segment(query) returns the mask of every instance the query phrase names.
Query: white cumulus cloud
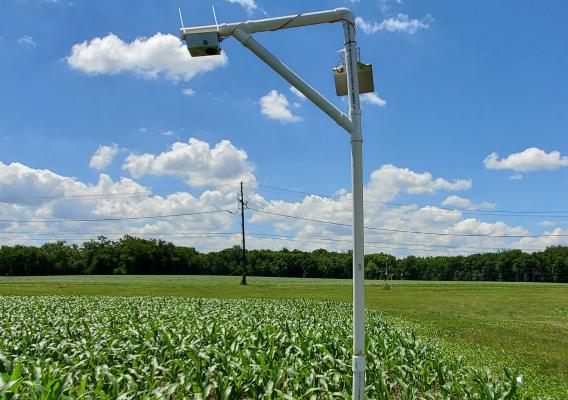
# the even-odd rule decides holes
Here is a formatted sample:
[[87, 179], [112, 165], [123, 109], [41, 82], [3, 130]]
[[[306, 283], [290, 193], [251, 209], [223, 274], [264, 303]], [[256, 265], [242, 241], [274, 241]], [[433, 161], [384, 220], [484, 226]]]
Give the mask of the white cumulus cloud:
[[257, 9], [257, 5], [255, 1], [256, 0], [227, 0], [228, 2], [233, 4], [237, 4], [246, 9], [247, 13], [251, 13]]
[[[383, 251], [400, 256], [408, 255], [467, 254], [498, 249], [520, 248], [532, 250], [541, 249], [548, 243], [567, 243], [563, 238], [530, 243], [513, 239], [494, 237], [500, 235], [529, 235], [531, 231], [521, 226], [513, 226], [501, 221], [486, 222], [477, 218], [465, 217], [462, 211], [445, 209], [431, 205], [421, 206], [413, 204], [401, 205], [383, 204], [392, 200], [400, 193], [431, 193], [444, 190], [460, 190], [469, 188], [472, 182], [464, 180], [449, 180], [441, 177], [435, 178], [428, 172], [418, 172], [386, 164], [371, 173], [371, 179], [365, 188], [365, 226], [385, 228], [391, 231], [385, 231], [370, 229], [366, 231], [366, 252]], [[351, 229], [349, 225], [352, 218], [351, 193], [340, 189], [334, 196], [308, 195], [295, 202], [276, 199], [268, 200], [258, 195], [249, 200], [250, 207], [267, 211], [273, 214], [251, 212], [250, 224], [271, 224], [278, 234], [291, 238], [271, 241], [271, 246], [283, 246], [302, 249], [331, 248], [338, 250], [347, 250], [351, 248]], [[274, 214], [283, 214], [308, 219], [337, 222], [347, 226], [323, 224], [313, 221], [284, 218]], [[318, 237], [332, 237], [335, 243], [309, 242]], [[252, 246], [270, 246], [270, 242], [260, 242], [253, 240]], [[414, 232], [439, 232], [448, 235], [425, 235]]]
[[[197, 247], [201, 252], [233, 247], [241, 238], [236, 233], [240, 227], [240, 216], [223, 211], [198, 215], [177, 216], [173, 218], [146, 218], [137, 220], [41, 223], [31, 225], [14, 220], [81, 218], [133, 217], [158, 216], [216, 210], [235, 210], [237, 182], [245, 179], [245, 197], [248, 202], [247, 219], [252, 231], [260, 229], [286, 236], [278, 239], [251, 237], [246, 240], [251, 248], [282, 248], [351, 250], [351, 193], [340, 188], [332, 195], [300, 195], [297, 201], [274, 198], [267, 199], [258, 193], [253, 168], [244, 150], [238, 149], [226, 140], [213, 145], [192, 138], [188, 143], [175, 143], [170, 150], [159, 154], [132, 155], [125, 163], [126, 169], [134, 169], [136, 177], [148, 174], [176, 176], [194, 184], [192, 192], [202, 187], [200, 194], [177, 191], [162, 196], [153, 194], [151, 189], [127, 177], [114, 181], [107, 174], [100, 174], [97, 184], [91, 184], [44, 169], [34, 169], [19, 163], [0, 164], [0, 219], [11, 221], [0, 223], [0, 231], [5, 244], [37, 244], [62, 238], [70, 238], [74, 244], [103, 235], [115, 239], [125, 234], [164, 239], [180, 245]], [[486, 222], [476, 218], [466, 218], [461, 210], [449, 210], [434, 206], [383, 204], [401, 193], [417, 194], [468, 189], [471, 181], [449, 179], [386, 164], [371, 173], [371, 178], [365, 188], [365, 226], [390, 229], [386, 231], [370, 229], [366, 231], [366, 252], [384, 251], [399, 256], [409, 255], [466, 254], [482, 251], [486, 248], [503, 248], [542, 249], [550, 245], [567, 244], [567, 238], [562, 236], [531, 238], [500, 238], [489, 236], [448, 236], [416, 234], [412, 231], [489, 235], [531, 235], [530, 230], [500, 221]], [[325, 224], [259, 213], [252, 209], [262, 210], [313, 219], [343, 223], [347, 226]], [[220, 236], [205, 237], [197, 232], [228, 232]], [[565, 235], [567, 231], [557, 227], [546, 234]], [[329, 243], [313, 238], [330, 237]], [[209, 188], [216, 183], [220, 186], [215, 189]]]
[[195, 94], [195, 90], [194, 90], [190, 88], [186, 88], [182, 90], [182, 93], [187, 96], [194, 96]]
[[391, 164], [386, 164], [371, 173], [371, 178], [368, 184], [366, 196], [369, 200], [378, 201], [390, 201], [401, 192], [413, 194], [434, 193], [441, 190], [452, 191], [469, 190], [472, 186], [471, 180], [459, 179], [449, 181], [441, 177], [433, 178], [431, 173], [427, 172], [418, 173], [407, 168], [402, 168]]
[[[150, 188], [143, 186], [131, 179], [124, 178], [114, 181], [106, 174], [100, 174], [98, 182], [94, 185], [82, 182], [74, 178], [63, 176], [46, 169], [34, 169], [20, 163], [4, 164], [0, 161], [0, 190], [2, 194], [0, 205], [0, 219], [6, 220], [0, 226], [3, 244], [11, 245], [23, 243], [37, 245], [45, 241], [64, 239], [76, 244], [103, 235], [116, 240], [125, 234], [143, 237], [162, 238], [183, 245], [194, 246], [203, 250], [219, 249], [230, 247], [240, 239], [229, 236], [193, 239], [186, 233], [205, 231], [235, 230], [238, 221], [231, 214], [224, 212], [178, 216], [174, 218], [145, 218], [137, 220], [99, 221], [78, 222], [38, 223], [31, 225], [16, 221], [27, 220], [125, 218], [134, 218], [198, 212], [212, 210], [233, 209], [235, 204], [235, 193], [208, 190], [196, 196], [186, 192], [174, 192], [164, 196], [152, 195]], [[187, 235], [180, 237], [180, 232]]]
[[52, 172], [46, 169], [33, 169], [20, 163], [3, 164], [0, 160], [0, 191], [3, 197], [10, 198], [23, 196], [27, 197], [31, 196], [40, 197], [59, 196], [76, 188], [76, 181], [72, 178], [63, 177]]
[[28, 35], [25, 35], [17, 40], [17, 43], [20, 45], [32, 47], [36, 47], [37, 45], [36, 41], [34, 40], [32, 36]]
[[117, 144], [109, 145], [100, 145], [93, 155], [90, 160], [89, 167], [94, 168], [92, 169], [102, 170], [108, 167], [112, 162], [119, 150]]
[[496, 152], [492, 153], [483, 160], [486, 169], [501, 170], [511, 170], [519, 172], [524, 172], [546, 170], [554, 170], [559, 168], [568, 166], [568, 156], [561, 155], [559, 151], [552, 151], [548, 153], [540, 148], [532, 147], [521, 152], [511, 154], [505, 158], [500, 158]]
[[254, 186], [256, 182], [253, 174], [254, 168], [245, 151], [237, 148], [229, 140], [223, 140], [211, 147], [208, 143], [191, 137], [187, 143], [177, 142], [172, 145], [170, 149], [157, 155], [151, 154], [131, 154], [127, 156], [123, 165], [123, 169], [128, 171], [133, 177], [138, 178], [148, 175], [163, 176], [169, 175], [183, 178], [187, 184], [196, 187], [218, 187], [224, 190], [231, 190], [238, 186], [241, 180], [248, 186]]
[[74, 69], [93, 75], [104, 74], [116, 74], [129, 71], [145, 79], [154, 79], [161, 76], [173, 81], [187, 81], [199, 74], [213, 70], [226, 64], [228, 60], [224, 52], [217, 56], [192, 58], [179, 38], [170, 34], [157, 33], [149, 38], [138, 38], [129, 43], [124, 41], [112, 33], [102, 38], [97, 37], [73, 46], [70, 54], [66, 59], [69, 66]]
[[542, 232], [543, 234], [548, 236], [534, 237], [525, 237], [518, 240], [514, 245], [519, 248], [539, 248], [543, 249], [547, 247], [554, 246], [568, 246], [568, 242], [566, 239], [566, 235], [568, 235], [568, 230], [558, 227], [549, 231]]
[[391, 17], [379, 22], [369, 22], [360, 17], [356, 17], [355, 23], [365, 34], [373, 34], [380, 31], [395, 32], [403, 32], [413, 34], [420, 30], [429, 28], [429, 24], [432, 20], [432, 17], [428, 14], [423, 19], [409, 18], [409, 16], [405, 14], [400, 13], [395, 17]]
[[361, 102], [366, 103], [382, 107], [386, 106], [387, 102], [376, 94], [377, 93], [365, 93], [360, 96]]
[[290, 108], [290, 104], [286, 96], [275, 90], [271, 90], [268, 94], [260, 98], [261, 113], [271, 119], [277, 120], [283, 123], [296, 122], [302, 119], [298, 116], [293, 114]]
[[495, 207], [495, 203], [486, 202], [486, 201], [479, 203], [475, 203], [469, 199], [454, 195], [451, 195], [445, 199], [442, 203], [442, 205], [447, 206], [453, 206], [464, 209], [469, 210], [491, 209]]

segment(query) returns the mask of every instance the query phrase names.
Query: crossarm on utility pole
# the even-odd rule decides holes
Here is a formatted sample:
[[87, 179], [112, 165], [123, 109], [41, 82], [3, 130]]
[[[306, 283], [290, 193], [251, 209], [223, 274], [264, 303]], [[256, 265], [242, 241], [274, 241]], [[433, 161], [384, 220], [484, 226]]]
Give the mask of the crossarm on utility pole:
[[275, 71], [303, 94], [349, 133], [353, 132], [353, 124], [349, 117], [318, 92], [301, 78], [287, 66], [279, 60], [250, 35], [239, 28], [236, 28], [232, 35], [255, 54]]
[[232, 23], [224, 23], [217, 25], [212, 25], [192, 27], [182, 27], [180, 31], [181, 39], [185, 40], [187, 36], [195, 33], [216, 32], [223, 38], [230, 36], [237, 27], [250, 34], [261, 32], [293, 28], [303, 26], [342, 21], [348, 21], [353, 24], [354, 20], [352, 12], [346, 8], [337, 8], [330, 10], [298, 14], [293, 15]]

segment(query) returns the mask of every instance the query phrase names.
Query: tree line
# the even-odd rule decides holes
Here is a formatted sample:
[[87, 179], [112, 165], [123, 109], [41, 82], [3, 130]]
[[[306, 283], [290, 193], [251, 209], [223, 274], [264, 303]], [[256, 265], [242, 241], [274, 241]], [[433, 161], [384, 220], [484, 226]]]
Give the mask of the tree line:
[[[241, 275], [241, 248], [237, 246], [216, 252], [202, 253], [191, 247], [183, 247], [158, 239], [143, 239], [127, 235], [118, 240], [110, 240], [104, 236], [85, 242], [80, 246], [62, 241], [35, 246], [0, 246], [0, 276], [61, 275], [88, 274], [163, 274]], [[399, 258], [383, 253], [365, 255], [365, 275], [367, 279], [446, 280], [473, 281], [560, 282], [568, 282], [568, 246], [554, 246], [540, 252], [526, 253], [520, 250], [510, 250], [461, 256], [444, 256], [422, 257], [410, 256]], [[246, 270], [248, 275], [258, 276], [291, 277], [351, 278], [351, 252], [336, 252], [320, 249], [309, 252], [297, 250], [263, 250], [248, 250]]]

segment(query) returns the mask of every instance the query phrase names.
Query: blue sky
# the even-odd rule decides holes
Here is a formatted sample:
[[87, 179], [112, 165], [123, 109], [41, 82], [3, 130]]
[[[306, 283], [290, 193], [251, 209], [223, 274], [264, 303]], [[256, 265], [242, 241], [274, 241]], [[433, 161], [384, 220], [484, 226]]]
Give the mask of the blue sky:
[[[211, 3], [222, 23], [349, 6], [357, 17], [357, 32], [362, 61], [373, 64], [376, 93], [363, 101], [364, 166], [366, 190], [366, 225], [388, 229], [482, 235], [466, 237], [368, 231], [368, 251], [387, 251], [397, 255], [470, 253], [491, 247], [537, 249], [568, 241], [568, 154], [568, 26], [564, 23], [568, 6], [562, 2], [537, 3], [508, 1], [483, 3], [446, 1], [428, 2], [387, 0], [276, 2], [257, 0], [169, 1], [3, 0], [0, 16], [0, 223], [0, 244], [35, 243], [58, 237], [77, 241], [103, 234], [113, 237], [125, 233], [159, 237], [208, 250], [237, 244], [238, 218], [228, 213], [130, 221], [40, 223], [44, 220], [138, 217], [236, 208], [236, 186], [243, 179], [249, 204], [254, 209], [318, 220], [350, 222], [350, 137], [316, 107], [290, 90], [290, 86], [232, 37], [222, 43], [223, 57], [191, 58], [178, 38], [178, 6], [182, 8], [186, 25], [212, 24]], [[256, 38], [338, 106], [346, 110], [346, 103], [335, 95], [331, 71], [338, 61], [343, 42], [339, 23], [256, 34]], [[247, 219], [253, 247], [349, 248], [349, 229], [248, 211]], [[501, 238], [505, 235], [550, 235], [554, 236]], [[547, 214], [524, 214], [517, 211], [554, 211]], [[216, 236], [188, 232], [229, 233]]]

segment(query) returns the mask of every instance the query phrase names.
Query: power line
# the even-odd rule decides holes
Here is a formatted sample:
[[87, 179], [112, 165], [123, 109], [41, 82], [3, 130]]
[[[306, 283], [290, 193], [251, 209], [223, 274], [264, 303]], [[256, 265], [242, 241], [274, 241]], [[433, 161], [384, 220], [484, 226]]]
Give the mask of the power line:
[[138, 196], [147, 195], [151, 194], [150, 191], [143, 191], [139, 192], [116, 193], [102, 194], [95, 194], [73, 195], [46, 196], [20, 196], [0, 197], [0, 202], [11, 202], [9, 203], [18, 202], [17, 199], [24, 200], [28, 199], [31, 200], [50, 200], [70, 198], [103, 198], [133, 196]]
[[326, 221], [307, 218], [278, 213], [267, 211], [260, 210], [253, 208], [247, 207], [247, 209], [252, 210], [250, 211], [266, 214], [283, 217], [300, 220], [311, 222], [315, 222], [320, 223], [332, 225], [348, 227], [352, 227], [352, 225], [350, 224], [342, 223], [331, 221]]
[[[372, 241], [368, 241], [365, 243], [374, 244], [389, 244], [411, 246], [418, 246], [437, 247], [455, 249], [460, 249], [483, 250], [512, 250], [516, 248], [501, 247], [497, 247], [477, 246], [479, 247], [471, 246], [452, 245], [434, 244], [417, 243], [397, 242], [390, 242]], [[523, 248], [518, 250], [538, 251], [542, 249], [535, 248]]]
[[[453, 233], [439, 232], [431, 232], [417, 231], [383, 228], [365, 226], [365, 229], [396, 233], [404, 233], [417, 234], [441, 236], [475, 237], [511, 238], [528, 238], [551, 237], [568, 237], [568, 234], [553, 234], [531, 235], [502, 235], [480, 234]], [[343, 223], [306, 218], [284, 214], [250, 208], [247, 208], [251, 211], [266, 214], [311, 222], [334, 225], [339, 226], [350, 227], [353, 225]]]
[[161, 215], [148, 216], [130, 217], [116, 217], [96, 218], [74, 219], [43, 220], [14, 220], [0, 219], [0, 222], [13, 223], [48, 223], [71, 222], [84, 222], [117, 221], [133, 220], [154, 219], [175, 217], [188, 216], [210, 214], [227, 212], [225, 213], [233, 214], [233, 212], [229, 210], [223, 209], [215, 210], [197, 212], [179, 213], [175, 214]]
[[262, 237], [266, 236], [267, 237], [271, 237], [287, 239], [291, 238], [298, 239], [314, 239], [323, 240], [331, 242], [342, 242], [351, 243], [351, 239], [342, 239], [326, 237], [318, 236], [293, 236], [287, 235], [271, 234], [265, 233], [249, 232], [249, 235], [253, 236]]
[[[16, 201], [19, 200], [53, 200], [71, 198], [105, 198], [120, 197], [137, 196], [161, 194], [168, 193], [168, 194], [183, 193], [189, 193], [187, 190], [171, 188], [173, 189], [151, 190], [133, 192], [117, 193], [95, 194], [67, 195], [48, 195], [40, 196], [42, 195], [34, 196], [0, 196], [0, 203], [4, 202], [11, 203], [23, 203], [26, 201]], [[215, 187], [228, 187], [235, 188], [235, 185], [227, 184], [216, 184]]]
[[[431, 244], [404, 243], [402, 242], [372, 242], [366, 242], [365, 246], [376, 249], [384, 248], [395, 250], [436, 252], [469, 253], [473, 253], [476, 251], [495, 250], [499, 251], [506, 250], [514, 250], [510, 248], [479, 247], [459, 246], [451, 246]], [[344, 239], [337, 239], [313, 236], [301, 237], [293, 237], [280, 235], [257, 233], [249, 233], [249, 235], [257, 238], [290, 242], [296, 242], [320, 244], [325, 245], [331, 242], [336, 243], [340, 242], [346, 244], [351, 241]], [[178, 236], [154, 237], [146, 240], [159, 239], [165, 240], [188, 239], [205, 239], [213, 237], [227, 237], [227, 235], [238, 235], [240, 232], [202, 232], [201, 234], [206, 236], [196, 236], [197, 232], [190, 236]], [[55, 237], [50, 240], [68, 242], [77, 241], [81, 241], [85, 242], [95, 240], [84, 237]], [[45, 238], [15, 237], [11, 240], [20, 241], [42, 241], [46, 243], [51, 243]], [[527, 251], [542, 251], [542, 249], [530, 248], [524, 248], [518, 250]], [[110, 240], [119, 240], [124, 238], [125, 235], [117, 237], [106, 237]], [[408, 246], [445, 247], [442, 249], [436, 248], [410, 247]], [[131, 235], [134, 237], [141, 235]]]
[[24, 231], [0, 231], [0, 234], [29, 234], [51, 236], [56, 235], [69, 234], [86, 235], [84, 236], [95, 237], [109, 235], [119, 235], [130, 234], [133, 236], [170, 235], [214, 235], [212, 236], [220, 235], [233, 235], [240, 234], [240, 232], [160, 232], [138, 233], [129, 233], [122, 231], [106, 232], [102, 232], [97, 234], [91, 233], [82, 233], [59, 231], [61, 232], [46, 232]]
[[[149, 216], [129, 217], [106, 217], [100, 218], [66, 219], [26, 220], [16, 220], [0, 219], [0, 222], [15, 223], [54, 223], [77, 222], [95, 222], [118, 221], [153, 219], [199, 215], [226, 212], [232, 214], [235, 212], [224, 209], [206, 211]], [[480, 237], [503, 238], [528, 238], [551, 237], [567, 237], [567, 234], [518, 235], [503, 235], [436, 232], [431, 232], [384, 228], [372, 227], [367, 226], [365, 229], [374, 230], [391, 233], [402, 233], [457, 237]], [[247, 207], [250, 211], [261, 213], [311, 222], [347, 227], [352, 225], [333, 221], [327, 221], [301, 217], [251, 208]], [[52, 199], [57, 198], [127, 196], [132, 195], [147, 195], [150, 193], [146, 192], [134, 192], [118, 194], [94, 195], [45, 196], [31, 196], [28, 198], [48, 198]], [[270, 186], [260, 185], [258, 186], [270, 189], [295, 193], [299, 193], [303, 195], [317, 195], [317, 194]], [[532, 213], [547, 213], [543, 211], [518, 211], [492, 210], [496, 213], [517, 213], [521, 214]], [[430, 246], [426, 244], [414, 243], [398, 243], [402, 245], [423, 246]], [[411, 206], [407, 204], [393, 203], [385, 203], [371, 202], [373, 203], [402, 206]], [[371, 242], [369, 241], [365, 244], [378, 244], [389, 245], [397, 243], [382, 242]], [[234, 233], [219, 233], [209, 232], [202, 235], [229, 235]], [[138, 236], [159, 235], [162, 233], [156, 232], [145, 234], [141, 232]], [[164, 232], [163, 234], [170, 235], [176, 235], [178, 239], [183, 233]], [[435, 247], [458, 248], [467, 248], [464, 246], [453, 247], [446, 245], [438, 245]], [[0, 233], [24, 234], [24, 232], [5, 231]], [[338, 241], [343, 241], [342, 239], [320, 238], [315, 239]], [[480, 249], [489, 249], [500, 250], [501, 248], [480, 247]], [[186, 235], [194, 235], [199, 233], [187, 232]], [[101, 235], [112, 234], [107, 232]], [[46, 235], [54, 235], [47, 232]], [[470, 210], [460, 210], [465, 212]]]
[[418, 248], [406, 247], [399, 247], [391, 246], [390, 246], [381, 245], [376, 247], [379, 248], [383, 248], [393, 250], [421, 251], [432, 252], [446, 252], [463, 254], [464, 253], [474, 253], [476, 252], [471, 250], [469, 251], [465, 250], [439, 249]]
[[[331, 242], [344, 242], [340, 240], [326, 239], [319, 239], [317, 238], [309, 239], [301, 237], [292, 238], [290, 237], [279, 235], [264, 234], [256, 233], [250, 233], [249, 231], [249, 236], [265, 239], [269, 239], [286, 241], [297, 242], [303, 242], [319, 244], [328, 244]], [[349, 243], [344, 243], [347, 244]]]
[[[160, 239], [164, 240], [179, 239], [204, 239], [212, 237], [216, 237], [216, 235], [211, 235], [207, 236], [190, 236], [168, 237], [153, 237], [144, 240]], [[86, 242], [96, 240], [91, 237], [55, 237], [50, 240], [58, 241], [81, 241]], [[44, 241], [49, 244], [49, 240], [45, 240], [48, 238], [38, 238], [20, 237], [10, 238], [14, 240], [33, 241]], [[139, 235], [130, 235], [126, 234], [122, 236], [112, 237], [106, 237], [107, 239], [112, 240], [119, 240], [127, 236], [137, 237]], [[227, 237], [224, 235], [218, 235], [218, 237]]]
[[[459, 211], [466, 214], [484, 215], [493, 216], [523, 216], [536, 217], [559, 218], [564, 218], [568, 217], [568, 211], [529, 211], [507, 210], [470, 210], [456, 207], [454, 208], [435, 205], [388, 202], [381, 202], [366, 200], [363, 203], [402, 207], [416, 206], [421, 208], [428, 207], [434, 207], [449, 211]], [[90, 198], [99, 199], [118, 197], [143, 196], [148, 196], [161, 193], [189, 193], [179, 189], [163, 189], [165, 190], [149, 191], [151, 190], [144, 191], [120, 193], [97, 194], [38, 196], [4, 196], [0, 197], [0, 202], [13, 203], [26, 203], [25, 199], [32, 200], [53, 200], [71, 198], [69, 199]], [[267, 185], [257, 185], [258, 187], [273, 191], [299, 194], [305, 196], [310, 196], [310, 195], [350, 202], [348, 199], [342, 199], [340, 195], [315, 193]], [[215, 186], [234, 187], [234, 185], [217, 185]], [[566, 214], [564, 215], [549, 215], [551, 214]]]
[[[422, 208], [427, 207], [434, 207], [449, 211], [459, 211], [468, 214], [488, 215], [505, 216], [535, 216], [553, 218], [564, 218], [568, 217], [568, 211], [526, 211], [504, 210], [471, 210], [460, 208], [454, 208], [425, 204], [410, 204], [391, 202], [381, 202], [366, 200], [363, 203], [370, 204], [374, 204], [400, 207], [417, 206]], [[313, 193], [303, 191], [264, 185], [258, 185], [258, 187], [264, 188], [269, 190], [299, 194], [306, 196], [317, 196], [327, 198], [332, 198], [341, 201], [351, 202], [349, 199], [341, 199], [340, 195]], [[547, 215], [549, 214], [567, 214], [565, 215]], [[539, 214], [537, 215], [530, 215], [532, 214]]]
[[[376, 244], [385, 245], [420, 246], [433, 247], [439, 247], [453, 249], [489, 250], [511, 250], [511, 248], [503, 247], [492, 247], [480, 246], [476, 247], [472, 246], [452, 245], [417, 243], [395, 242], [369, 241], [365, 240], [365, 245], [372, 245]], [[254, 233], [248, 233], [252, 236], [283, 238], [284, 239], [292, 238], [300, 240], [303, 239], [314, 239], [323, 240], [331, 242], [351, 243], [351, 239], [341, 239], [311, 235], [309, 236], [291, 236], [260, 233]], [[521, 250], [536, 251], [542, 250], [535, 248], [524, 248]]]
[[[391, 244], [377, 245], [368, 246], [366, 242], [366, 247], [377, 248], [383, 248], [397, 250], [395, 249], [402, 250], [420, 251], [433, 252], [440, 252], [465, 253], [470, 253], [475, 252], [472, 250], [460, 250], [459, 248], [451, 249], [438, 249], [424, 248], [402, 247], [398, 247], [396, 243]], [[300, 237], [294, 239], [290, 239], [284, 236], [278, 237], [278, 235], [262, 235], [249, 233], [250, 236], [258, 237], [259, 236], [264, 239], [275, 240], [279, 240], [293, 242], [303, 242], [319, 244], [326, 244], [326, 242], [324, 241], [307, 240]], [[542, 249], [534, 249], [536, 252]], [[495, 249], [498, 250], [504, 250], [502, 249]], [[481, 248], [477, 250], [483, 250]]]
[[[150, 236], [154, 239], [166, 239], [170, 240], [181, 239], [205, 239], [209, 237], [226, 237], [240, 235], [242, 232], [163, 232], [141, 233], [109, 232], [97, 234], [89, 233], [76, 233], [76, 237], [60, 236], [62, 235], [73, 234], [73, 232], [53, 233], [40, 233], [25, 231], [2, 231], [0, 234], [11, 234], [15, 235], [32, 234], [36, 237], [18, 238], [24, 240], [44, 240], [48, 239], [57, 240], [85, 240], [90, 238], [103, 236], [109, 238], [105, 235], [109, 235], [119, 239], [127, 235], [135, 237]], [[352, 239], [341, 239], [336, 237], [316, 236], [312, 235], [308, 236], [295, 236], [253, 232], [249, 232], [250, 236], [262, 238], [272, 238], [291, 241], [303, 241], [317, 243], [337, 243], [350, 244]], [[511, 248], [503, 247], [472, 246], [452, 245], [419, 243], [397, 242], [371, 241], [366, 241], [365, 245], [369, 247], [376, 244], [381, 245], [436, 247], [451, 249], [486, 250], [511, 250]], [[521, 250], [536, 251], [542, 250], [535, 248], [524, 248]], [[49, 236], [46, 238], [36, 236]]]
[[529, 238], [552, 237], [568, 237], [568, 234], [553, 234], [531, 235], [503, 235], [481, 234], [454, 233], [438, 232], [431, 232], [417, 231], [394, 229], [371, 227], [367, 227], [364, 229], [376, 230], [385, 232], [400, 233], [420, 234], [424, 235], [445, 236], [468, 237], [481, 237], [504, 238]]
[[[375, 248], [383, 248], [405, 250], [419, 251], [436, 252], [446, 252], [463, 253], [468, 251], [451, 250], [427, 249], [421, 248], [399, 247], [384, 245], [377, 246], [369, 246]], [[310, 240], [298, 239], [287, 239], [275, 237], [263, 237], [264, 239], [273, 240], [281, 240], [291, 242], [305, 242], [317, 244], [326, 244], [326, 242]], [[85, 238], [57, 238], [56, 241], [72, 242], [73, 241], [82, 241], [86, 242]], [[45, 241], [45, 238], [14, 238], [13, 241]], [[121, 240], [120, 236], [119, 238], [108, 238], [111, 240]], [[256, 236], [258, 235], [249, 234], [252, 236]], [[212, 249], [212, 246], [207, 248]], [[197, 237], [190, 237], [193, 238], [199, 238]], [[45, 243], [51, 243], [46, 241]]]

